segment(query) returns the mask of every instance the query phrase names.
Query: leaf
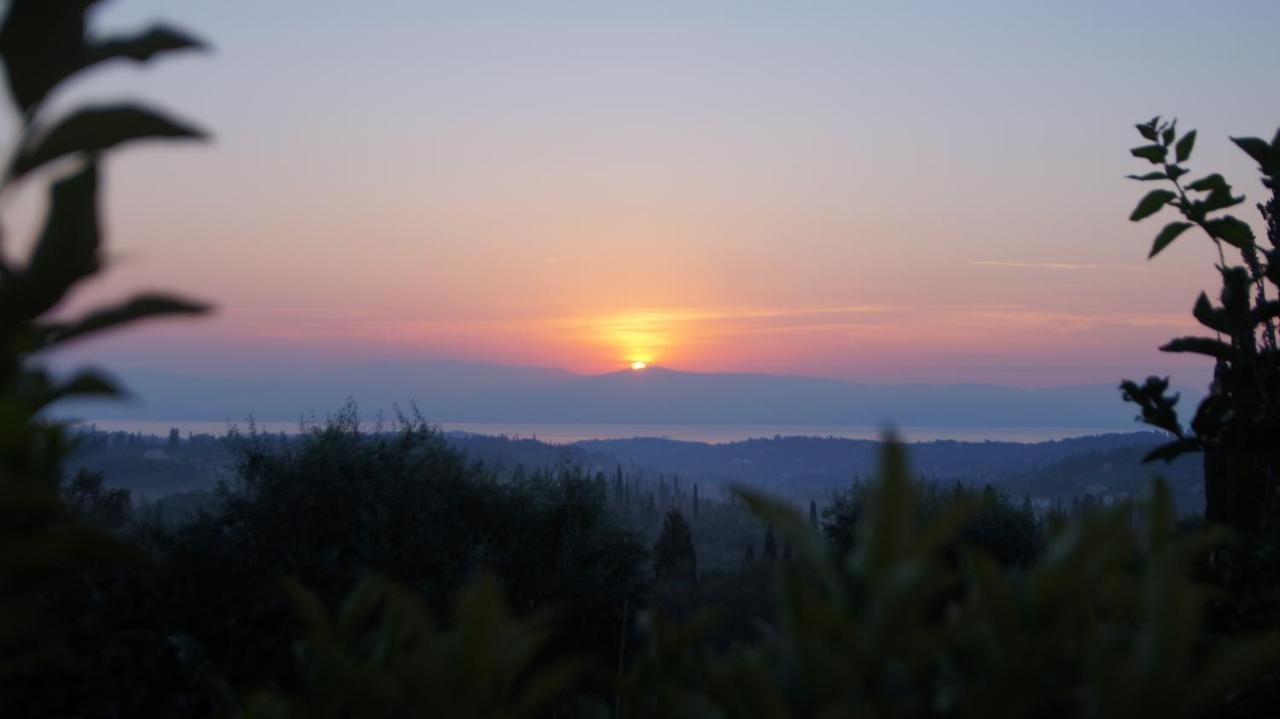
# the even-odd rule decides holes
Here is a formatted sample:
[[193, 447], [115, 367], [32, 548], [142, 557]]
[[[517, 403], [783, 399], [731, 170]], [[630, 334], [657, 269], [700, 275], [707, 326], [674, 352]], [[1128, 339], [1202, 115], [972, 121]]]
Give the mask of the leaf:
[[1149, 255], [1149, 259], [1154, 257], [1171, 243], [1186, 230], [1193, 226], [1192, 223], [1184, 222], [1179, 221], [1167, 224], [1156, 237]]
[[1193, 129], [1178, 140], [1175, 146], [1175, 154], [1176, 162], [1185, 162], [1190, 158], [1196, 139], [1196, 130]]
[[1280, 160], [1276, 149], [1260, 138], [1254, 137], [1236, 138], [1232, 136], [1231, 141], [1258, 163], [1265, 174], [1273, 174], [1280, 170]]
[[1172, 340], [1160, 347], [1160, 351], [1172, 353], [1192, 353], [1201, 354], [1224, 360], [1231, 360], [1235, 358], [1235, 350], [1230, 345], [1215, 339], [1196, 337], [1183, 337]]
[[1172, 143], [1176, 135], [1176, 119], [1170, 126], [1164, 129], [1161, 140], [1166, 147]]
[[1167, 156], [1167, 148], [1159, 144], [1150, 145], [1134, 148], [1130, 151], [1133, 156], [1147, 160], [1153, 164], [1159, 164], [1163, 163]]
[[10, 91], [16, 103], [29, 116], [58, 84], [82, 70], [113, 59], [130, 59], [142, 63], [161, 53], [206, 47], [204, 43], [178, 30], [162, 25], [157, 25], [138, 35], [110, 39], [97, 43], [86, 41], [84, 13], [96, 0], [81, 0], [75, 2], [40, 0], [13, 0], [0, 33], [0, 53], [5, 61]]
[[204, 50], [208, 48], [206, 43], [182, 31], [163, 24], [157, 24], [142, 33], [133, 36], [112, 38], [91, 46], [88, 51], [89, 65], [116, 58], [129, 59], [139, 62], [145, 62], [160, 53], [184, 50]]
[[1269, 319], [1280, 318], [1280, 301], [1273, 300], [1263, 303], [1259, 303], [1254, 314], [1255, 322], [1263, 322]]
[[98, 396], [113, 397], [120, 396], [122, 392], [118, 385], [106, 376], [92, 371], [84, 371], [77, 374], [67, 381], [55, 387], [52, 400], [76, 396]]
[[1205, 228], [1212, 236], [1238, 248], [1244, 249], [1252, 245], [1254, 241], [1254, 235], [1249, 225], [1232, 216], [1221, 217], [1204, 223]]
[[0, 29], [0, 54], [4, 59], [10, 92], [22, 112], [29, 112], [40, 103], [53, 87], [79, 68], [84, 52], [85, 13], [91, 2], [51, 2], [47, 0], [11, 0], [8, 12]]
[[1216, 190], [1229, 192], [1229, 186], [1221, 174], [1214, 173], [1194, 181], [1187, 185], [1187, 189], [1197, 191], [1211, 191]]
[[24, 148], [16, 155], [9, 169], [10, 178], [15, 179], [44, 164], [71, 154], [99, 152], [123, 143], [141, 139], [156, 138], [201, 139], [207, 136], [200, 130], [172, 119], [160, 113], [141, 106], [125, 104], [112, 106], [87, 108], [78, 111], [61, 121], [45, 134], [35, 146]]
[[0, 287], [0, 324], [22, 322], [41, 315], [59, 303], [75, 283], [97, 272], [100, 266], [98, 221], [96, 204], [97, 170], [95, 164], [90, 163], [79, 172], [53, 185], [44, 226], [33, 250], [27, 268]]
[[1197, 438], [1183, 438], [1167, 443], [1156, 448], [1143, 457], [1142, 463], [1146, 463], [1159, 460], [1169, 463], [1183, 454], [1203, 450], [1203, 442]]
[[1127, 175], [1126, 178], [1141, 181], [1152, 181], [1169, 179], [1168, 175], [1164, 172], [1160, 171], [1154, 171], [1143, 175]]
[[1202, 292], [1199, 296], [1193, 308], [1193, 316], [1204, 325], [1220, 333], [1230, 334], [1230, 328], [1226, 321], [1225, 313], [1221, 310], [1213, 307], [1206, 294]]
[[98, 310], [77, 322], [56, 325], [47, 329], [41, 347], [47, 347], [83, 337], [110, 328], [135, 322], [140, 320], [171, 315], [199, 315], [210, 311], [208, 305], [166, 295], [144, 294], [135, 297], [119, 305]]
[[1158, 117], [1149, 123], [1140, 123], [1135, 125], [1135, 126], [1143, 138], [1151, 142], [1156, 142], [1158, 135], [1155, 126], [1158, 121]]
[[1150, 375], [1141, 386], [1130, 380], [1123, 381], [1120, 386], [1124, 401], [1136, 403], [1142, 411], [1140, 418], [1142, 422], [1165, 430], [1182, 438], [1184, 433], [1177, 415], [1176, 406], [1180, 398], [1179, 394], [1167, 395], [1169, 379]]
[[1140, 201], [1129, 218], [1132, 221], [1139, 221], [1156, 213], [1166, 204], [1177, 197], [1175, 192], [1164, 189], [1158, 189], [1150, 192]]

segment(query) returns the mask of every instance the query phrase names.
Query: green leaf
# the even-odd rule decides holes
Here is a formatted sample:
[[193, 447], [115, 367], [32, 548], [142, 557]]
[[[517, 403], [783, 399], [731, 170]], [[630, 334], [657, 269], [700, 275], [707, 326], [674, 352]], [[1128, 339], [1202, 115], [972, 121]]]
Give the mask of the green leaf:
[[1176, 162], [1185, 162], [1190, 158], [1196, 139], [1196, 130], [1192, 130], [1178, 140], [1175, 146], [1175, 152]]
[[77, 322], [61, 324], [47, 328], [41, 346], [45, 348], [96, 333], [103, 330], [151, 318], [176, 315], [199, 315], [210, 311], [208, 305], [179, 298], [162, 295], [143, 294], [118, 305], [97, 310]]
[[136, 105], [118, 105], [82, 109], [61, 121], [50, 130], [33, 146], [23, 148], [15, 157], [9, 169], [9, 176], [15, 179], [44, 164], [71, 154], [99, 152], [129, 141], [154, 138], [203, 139], [206, 135], [200, 130], [172, 119], [158, 112]]
[[1133, 156], [1147, 160], [1153, 164], [1160, 164], [1164, 162], [1167, 156], [1167, 148], [1159, 144], [1150, 145], [1134, 148], [1130, 151]]
[[1186, 230], [1193, 226], [1192, 223], [1184, 222], [1179, 221], [1167, 224], [1156, 237], [1149, 255], [1149, 259], [1155, 256], [1170, 244], [1181, 234]]
[[1228, 216], [1205, 222], [1205, 228], [1212, 236], [1238, 248], [1244, 249], [1252, 245], [1254, 240], [1253, 232], [1249, 225], [1232, 216]]
[[1170, 145], [1173, 141], [1176, 135], [1176, 120], [1164, 129], [1162, 136], [1162, 143], [1166, 146]]
[[1169, 179], [1169, 176], [1165, 172], [1159, 171], [1154, 171], [1143, 175], [1127, 175], [1126, 178], [1141, 181], [1152, 181]]
[[1130, 221], [1139, 221], [1156, 213], [1166, 204], [1178, 196], [1173, 191], [1162, 189], [1158, 189], [1150, 192], [1140, 201], [1130, 217]]
[[1158, 118], [1155, 118], [1151, 123], [1140, 123], [1135, 125], [1135, 126], [1143, 138], [1151, 142], [1156, 142], [1158, 136], [1155, 128]]
[[1233, 137], [1230, 140], [1257, 162], [1265, 173], [1272, 174], [1280, 170], [1280, 158], [1276, 149], [1260, 138], [1254, 137], [1237, 138]]
[[1228, 360], [1235, 359], [1236, 351], [1228, 344], [1215, 339], [1198, 337], [1181, 337], [1173, 340], [1160, 347], [1160, 351], [1172, 353], [1193, 353], [1205, 355], [1219, 359]]

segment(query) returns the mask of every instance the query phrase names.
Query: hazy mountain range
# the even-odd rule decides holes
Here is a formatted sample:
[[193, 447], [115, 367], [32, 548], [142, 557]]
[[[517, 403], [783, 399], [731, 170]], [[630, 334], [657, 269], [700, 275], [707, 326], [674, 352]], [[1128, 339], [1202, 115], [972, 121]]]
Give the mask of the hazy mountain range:
[[365, 416], [415, 402], [429, 420], [443, 422], [857, 426], [893, 423], [902, 426], [941, 427], [1075, 427], [1102, 430], [1134, 429], [1135, 406], [1123, 403], [1114, 384], [1027, 389], [977, 384], [920, 384], [874, 385], [819, 378], [760, 374], [685, 372], [656, 367], [588, 376], [558, 369], [450, 361], [422, 361], [355, 365], [339, 369], [303, 370], [256, 379], [205, 377], [143, 371], [119, 373], [136, 398], [128, 402], [91, 402], [70, 407], [71, 416], [97, 420], [199, 421], [295, 420], [302, 416], [322, 416], [354, 397]]

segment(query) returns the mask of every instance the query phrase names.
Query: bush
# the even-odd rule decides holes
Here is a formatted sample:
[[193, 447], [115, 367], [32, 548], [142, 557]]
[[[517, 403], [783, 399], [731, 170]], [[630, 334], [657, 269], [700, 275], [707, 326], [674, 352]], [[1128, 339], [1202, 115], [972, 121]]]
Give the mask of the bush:
[[[952, 554], [962, 545], [980, 548], [1004, 567], [1028, 566], [1037, 558], [1045, 543], [1045, 528], [1030, 509], [1018, 506], [989, 486], [979, 493], [958, 485], [946, 488], [930, 483], [920, 483], [916, 507], [919, 521], [927, 523], [952, 511], [959, 505], [973, 508], [951, 545]], [[822, 530], [837, 554], [847, 554], [855, 549], [867, 503], [871, 499], [870, 488], [863, 484], [856, 484], [835, 494], [831, 503], [824, 511]]]
[[758, 646], [725, 654], [710, 651], [701, 638], [708, 632], [705, 620], [676, 627], [659, 623], [626, 683], [626, 716], [696, 717], [886, 716], [905, 717], [1011, 717], [1216, 716], [1230, 709], [1236, 693], [1280, 660], [1280, 642], [1274, 634], [1247, 640], [1215, 640], [1204, 633], [1204, 589], [1189, 580], [1192, 561], [1215, 543], [1212, 536], [1175, 537], [1172, 506], [1166, 486], [1156, 482], [1137, 531], [1126, 508], [1096, 513], [1070, 525], [1052, 539], [1040, 558], [1022, 570], [1004, 571], [986, 552], [961, 538], [975, 508], [957, 503], [925, 522], [917, 487], [908, 479], [900, 446], [885, 445], [882, 475], [866, 492], [852, 553], [831, 552], [797, 513], [758, 497], [747, 497], [758, 512], [795, 543], [799, 561], [782, 569], [778, 585], [779, 617], [774, 632]]
[[236, 438], [237, 478], [220, 490], [219, 509], [168, 533], [161, 531], [157, 545], [164, 567], [158, 588], [171, 596], [175, 623], [207, 647], [215, 666], [223, 668], [234, 685], [250, 685], [289, 675], [287, 628], [288, 607], [275, 579], [288, 575], [311, 590], [323, 605], [334, 606], [367, 576], [384, 576], [422, 598], [432, 613], [448, 619], [459, 591], [483, 570], [501, 579], [515, 612], [522, 616], [547, 607], [562, 608], [565, 617], [554, 643], [557, 649], [615, 661], [620, 633], [628, 627], [625, 609], [643, 600], [646, 553], [638, 538], [619, 525], [607, 511], [603, 487], [573, 467], [537, 473], [513, 481], [500, 480], [449, 447], [438, 432], [418, 418], [401, 418], [392, 431], [362, 432], [354, 407], [349, 407], [294, 441], [254, 433]]

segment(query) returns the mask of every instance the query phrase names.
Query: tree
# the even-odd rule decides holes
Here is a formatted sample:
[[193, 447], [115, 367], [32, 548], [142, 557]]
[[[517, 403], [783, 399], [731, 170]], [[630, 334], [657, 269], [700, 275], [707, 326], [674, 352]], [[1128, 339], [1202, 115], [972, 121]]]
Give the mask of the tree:
[[811, 499], [809, 506], [809, 522], [811, 527], [816, 530], [819, 528], [818, 512], [815, 500]]
[[[1175, 410], [1179, 395], [1168, 393], [1169, 379], [1151, 376], [1142, 384], [1127, 380], [1120, 385], [1125, 400], [1139, 405], [1141, 421], [1172, 433], [1175, 439], [1151, 452], [1145, 461], [1171, 460], [1186, 452], [1204, 452], [1206, 518], [1243, 530], [1255, 530], [1278, 515], [1280, 480], [1280, 361], [1275, 326], [1280, 314], [1280, 301], [1268, 297], [1280, 293], [1280, 210], [1280, 130], [1270, 143], [1255, 137], [1231, 139], [1258, 164], [1264, 185], [1273, 195], [1258, 207], [1267, 228], [1270, 249], [1257, 246], [1251, 226], [1233, 215], [1219, 213], [1244, 202], [1219, 173], [1182, 183], [1197, 136], [1194, 130], [1178, 136], [1176, 121], [1165, 123], [1158, 117], [1136, 127], [1147, 144], [1132, 149], [1130, 154], [1155, 166], [1152, 172], [1129, 177], [1142, 182], [1159, 182], [1167, 186], [1146, 193], [1129, 219], [1140, 221], [1172, 207], [1182, 218], [1165, 225], [1156, 236], [1149, 255], [1153, 258], [1189, 229], [1198, 228], [1217, 250], [1217, 268], [1222, 283], [1217, 306], [1201, 292], [1191, 313], [1214, 336], [1176, 338], [1160, 348], [1164, 352], [1201, 354], [1213, 360], [1215, 367], [1209, 391], [1186, 428]], [[1238, 257], [1228, 260], [1228, 246]]]
[[657, 578], [664, 581], [693, 581], [696, 577], [696, 554], [689, 526], [682, 513], [677, 509], [672, 509], [666, 514], [661, 533], [654, 547], [654, 567]]
[[767, 524], [763, 542], [763, 551], [762, 555], [764, 560], [771, 563], [778, 559], [778, 549], [774, 534], [774, 529], [772, 524]]
[[62, 496], [68, 508], [77, 515], [89, 520], [94, 524], [107, 529], [118, 529], [127, 523], [132, 506], [129, 491], [121, 488], [105, 489], [105, 475], [100, 471], [90, 471], [81, 467], [71, 480], [63, 487]]

